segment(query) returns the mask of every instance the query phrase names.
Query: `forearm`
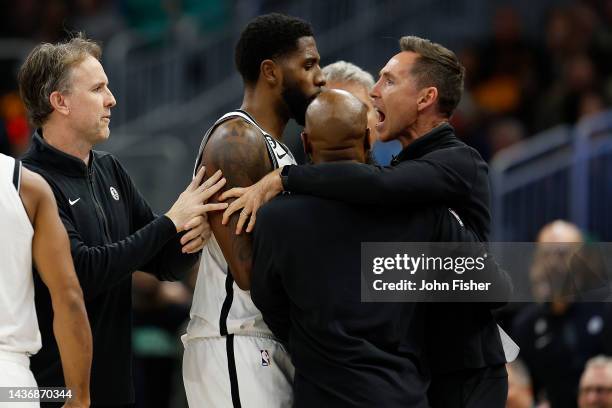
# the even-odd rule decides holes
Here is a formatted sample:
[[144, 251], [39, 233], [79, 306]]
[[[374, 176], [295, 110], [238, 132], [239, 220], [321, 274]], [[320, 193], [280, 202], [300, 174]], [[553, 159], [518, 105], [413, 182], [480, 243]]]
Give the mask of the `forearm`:
[[181, 280], [190, 272], [194, 265], [199, 259], [199, 253], [187, 254], [182, 252], [182, 246], [180, 242], [181, 235], [177, 235], [168, 241], [156, 255], [143, 267], [139, 270], [155, 275], [159, 280], [174, 281]]
[[130, 277], [133, 272], [149, 262], [163, 247], [167, 242], [176, 236], [176, 230], [174, 224], [166, 216], [160, 216], [131, 235], [120, 241], [111, 244], [98, 246], [88, 246], [83, 242], [75, 231], [69, 231], [71, 250], [78, 278], [86, 298], [90, 299], [100, 293], [113, 287], [125, 279]]
[[392, 203], [403, 204], [421, 204], [451, 201], [470, 194], [472, 174], [464, 176], [454, 169], [439, 163], [423, 160], [409, 160], [392, 167], [377, 166], [355, 163], [328, 163], [305, 166], [291, 166], [286, 183], [289, 191], [300, 194], [306, 194], [356, 204], [380, 205]]
[[72, 391], [72, 399], [88, 407], [90, 400], [89, 388], [92, 357], [92, 341], [90, 327], [86, 312], [77, 289], [70, 291], [65, 291], [60, 298], [53, 301], [54, 316], [53, 327], [60, 354], [66, 387]]

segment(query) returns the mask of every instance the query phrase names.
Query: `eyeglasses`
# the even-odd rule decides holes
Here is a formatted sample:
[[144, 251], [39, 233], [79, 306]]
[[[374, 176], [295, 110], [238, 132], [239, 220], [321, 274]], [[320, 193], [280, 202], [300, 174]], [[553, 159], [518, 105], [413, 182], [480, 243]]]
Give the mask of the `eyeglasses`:
[[601, 386], [588, 386], [584, 387], [580, 387], [579, 391], [581, 395], [590, 393], [603, 394], [612, 393], [612, 386], [607, 387]]

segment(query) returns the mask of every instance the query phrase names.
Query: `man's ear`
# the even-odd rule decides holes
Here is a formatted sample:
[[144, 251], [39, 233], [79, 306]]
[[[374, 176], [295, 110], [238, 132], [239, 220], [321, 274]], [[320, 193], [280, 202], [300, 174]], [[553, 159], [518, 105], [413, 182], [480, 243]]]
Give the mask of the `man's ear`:
[[63, 115], [67, 116], [70, 112], [70, 102], [67, 100], [66, 96], [59, 91], [53, 91], [49, 97], [49, 101], [54, 110]]
[[438, 96], [438, 91], [436, 87], [426, 87], [420, 91], [419, 95], [417, 99], [417, 110], [422, 111], [436, 103]]
[[274, 61], [270, 59], [266, 59], [261, 62], [260, 67], [260, 77], [265, 81], [272, 86], [275, 86], [282, 83], [282, 73], [280, 68]]
[[312, 146], [308, 138], [308, 134], [304, 131], [302, 131], [300, 135], [303, 144], [304, 152], [306, 156], [310, 155], [312, 152]]

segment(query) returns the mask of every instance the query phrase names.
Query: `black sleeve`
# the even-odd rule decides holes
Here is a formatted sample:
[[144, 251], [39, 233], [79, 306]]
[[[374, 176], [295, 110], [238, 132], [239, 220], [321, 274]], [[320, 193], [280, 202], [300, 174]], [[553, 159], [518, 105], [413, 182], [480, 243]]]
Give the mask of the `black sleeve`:
[[476, 166], [472, 152], [467, 148], [451, 148], [436, 151], [421, 159], [403, 161], [395, 166], [376, 166], [354, 163], [330, 163], [302, 166], [292, 166], [289, 171], [287, 183], [289, 191], [301, 194], [308, 194], [320, 197], [358, 204], [388, 205], [393, 202], [403, 204], [451, 203], [469, 195], [476, 175]]
[[[152, 258], [148, 258], [146, 262], [141, 263], [139, 270], [155, 275], [159, 280], [168, 280], [173, 281], [181, 279], [188, 273], [199, 258], [199, 254], [183, 254], [180, 240], [183, 234], [177, 234], [173, 222], [166, 217], [162, 216], [168, 221], [174, 231], [172, 237], [165, 242], [164, 245], [155, 252]], [[154, 213], [144, 198], [140, 193], [125, 170], [118, 161], [116, 161], [122, 178], [124, 178], [125, 184], [129, 190], [132, 206], [132, 218], [134, 230], [139, 230], [159, 217]]]
[[270, 329], [280, 341], [287, 343], [290, 329], [290, 318], [289, 311], [290, 305], [288, 297], [283, 287], [282, 277], [278, 268], [278, 258], [283, 253], [281, 245], [277, 240], [284, 236], [275, 232], [276, 222], [265, 205], [258, 214], [258, 221], [254, 230], [253, 245], [253, 264], [251, 284], [251, 297], [254, 303], [262, 313], [264, 320]]
[[171, 220], [164, 216], [155, 219], [139, 230], [120, 241], [107, 245], [89, 246], [85, 244], [70, 218], [61, 207], [58, 211], [70, 238], [71, 251], [77, 274], [86, 299], [91, 299], [125, 279], [131, 277], [131, 273], [138, 269], [147, 262], [171, 239], [176, 235], [176, 230]]
[[510, 301], [514, 289], [511, 277], [497, 262], [495, 258], [488, 248], [488, 244], [480, 241], [474, 232], [462, 225], [456, 217], [447, 209], [441, 209], [439, 215], [437, 224], [435, 228], [434, 241], [447, 243], [444, 247], [442, 254], [443, 257], [449, 256], [460, 257], [468, 256], [473, 258], [478, 257], [485, 257], [483, 271], [474, 271], [473, 277], [478, 281], [489, 282], [492, 284], [491, 289], [488, 293], [481, 293], [485, 298], [494, 292], [496, 302], [482, 302], [478, 301], [478, 295], [474, 293], [474, 304], [492, 309], [503, 307]]

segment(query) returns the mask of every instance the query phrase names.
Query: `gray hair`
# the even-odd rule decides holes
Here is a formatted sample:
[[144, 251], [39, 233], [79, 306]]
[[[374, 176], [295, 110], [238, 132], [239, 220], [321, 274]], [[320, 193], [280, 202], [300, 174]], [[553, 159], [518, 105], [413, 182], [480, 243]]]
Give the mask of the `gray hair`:
[[371, 74], [352, 63], [341, 60], [326, 66], [322, 69], [323, 73], [327, 82], [351, 82], [363, 85], [366, 89], [370, 90], [373, 86], [375, 82], [373, 77]]
[[593, 357], [587, 361], [584, 372], [585, 371], [589, 370], [587, 369], [598, 368], [607, 368], [612, 374], [612, 358], [608, 357], [604, 355], [599, 355], [594, 357]]

